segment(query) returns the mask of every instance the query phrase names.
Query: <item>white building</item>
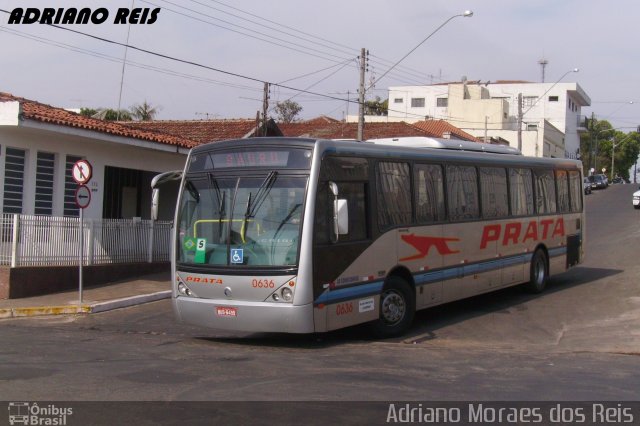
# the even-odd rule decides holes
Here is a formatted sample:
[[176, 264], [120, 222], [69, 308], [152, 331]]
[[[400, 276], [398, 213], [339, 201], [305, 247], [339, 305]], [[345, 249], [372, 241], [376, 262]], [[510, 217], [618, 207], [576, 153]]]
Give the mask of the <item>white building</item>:
[[[401, 86], [389, 88], [389, 101], [388, 120], [413, 122], [428, 119], [443, 119], [477, 137], [500, 138], [507, 140], [511, 146], [518, 147], [518, 123], [521, 122], [522, 136], [522, 150], [525, 155], [555, 157], [578, 158], [580, 145], [579, 132], [585, 130], [581, 121], [581, 108], [590, 105], [590, 98], [577, 83], [533, 83], [520, 81], [474, 82], [466, 81], [459, 83], [441, 84], [426, 86]], [[518, 100], [520, 96], [522, 100], [521, 120], [519, 120]]]
[[[76, 160], [85, 159], [93, 166], [93, 176], [87, 185], [91, 191], [91, 201], [84, 213], [86, 218], [116, 218], [149, 217], [151, 194], [150, 183], [153, 176], [160, 172], [183, 168], [189, 148], [195, 144], [189, 139], [128, 128], [117, 123], [88, 118], [69, 111], [0, 92], [0, 212], [32, 215], [65, 216], [78, 216], [79, 212], [75, 202], [75, 191], [78, 185], [72, 178], [71, 170]], [[161, 214], [161, 219], [172, 219], [173, 206], [168, 206]]]

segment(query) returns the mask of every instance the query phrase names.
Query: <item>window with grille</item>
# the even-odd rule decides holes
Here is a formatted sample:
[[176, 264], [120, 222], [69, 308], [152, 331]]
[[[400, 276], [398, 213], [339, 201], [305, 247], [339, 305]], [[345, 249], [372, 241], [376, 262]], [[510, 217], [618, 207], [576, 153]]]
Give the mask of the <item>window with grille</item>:
[[51, 153], [39, 152], [37, 154], [36, 177], [35, 200], [35, 209], [34, 211], [36, 215], [52, 215], [53, 211], [54, 170], [55, 168], [55, 155]]
[[437, 97], [436, 102], [437, 107], [448, 107], [448, 98], [438, 98]]
[[425, 105], [425, 98], [411, 98], [411, 107], [414, 108], [423, 108]]
[[79, 216], [79, 210], [75, 202], [75, 192], [78, 185], [73, 178], [72, 173], [73, 165], [83, 158], [79, 156], [67, 155], [65, 165], [65, 171], [64, 202], [63, 215], [77, 217]]
[[23, 206], [23, 198], [24, 174], [26, 150], [12, 148], [6, 148], [4, 184], [3, 213], [14, 213], [21, 214]]

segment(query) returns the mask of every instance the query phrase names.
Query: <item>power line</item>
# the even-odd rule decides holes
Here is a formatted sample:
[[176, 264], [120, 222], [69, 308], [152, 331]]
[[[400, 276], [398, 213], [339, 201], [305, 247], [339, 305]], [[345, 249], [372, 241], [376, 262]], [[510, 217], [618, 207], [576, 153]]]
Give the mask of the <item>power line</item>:
[[116, 63], [125, 63], [130, 66], [176, 77], [228, 87], [244, 90], [257, 91], [262, 92], [262, 89], [254, 87], [226, 82], [176, 71], [151, 65], [141, 63], [127, 59], [123, 61], [123, 59], [98, 52], [82, 48], [65, 43], [21, 32], [21, 31], [0, 26], [0, 31], [6, 32], [15, 36], [25, 38], [40, 43], [60, 48], [104, 60]]
[[[281, 84], [268, 82], [255, 77], [248, 76], [214, 67], [202, 64], [189, 60], [182, 59], [165, 54], [160, 53], [128, 44], [123, 43], [97, 36], [54, 24], [47, 23], [48, 26], [84, 36], [110, 44], [121, 46], [154, 56], [168, 60], [182, 63], [205, 69], [216, 72], [235, 77], [261, 83], [268, 83], [271, 85], [295, 91], [323, 97], [336, 100], [343, 102], [347, 100], [341, 98], [297, 88], [292, 87]], [[0, 11], [10, 15], [8, 10], [0, 9]]]
[[[258, 18], [260, 21], [244, 18], [238, 15], [202, 3], [196, 0], [189, 0], [192, 2], [207, 8], [221, 12], [231, 16], [235, 18], [249, 22], [255, 25], [293, 37], [297, 40], [301, 40], [349, 55], [357, 54], [357, 50], [343, 44], [334, 42], [330, 40], [311, 34], [252, 13], [216, 0], [210, 0], [210, 1], [252, 17]], [[413, 70], [409, 71], [403, 71], [403, 69], [411, 70], [405, 67], [398, 67], [398, 71], [407, 73], [409, 77], [404, 77], [399, 74], [391, 73], [389, 75], [394, 77], [400, 81], [414, 83], [424, 84], [424, 80], [415, 80], [416, 76], [421, 79], [426, 77], [418, 71]], [[261, 21], [265, 21], [275, 25], [309, 37], [317, 39], [324, 43], [318, 42], [308, 38], [299, 36], [262, 23]], [[167, 0], [159, 0], [188, 10], [190, 10], [204, 16], [209, 16], [204, 14], [173, 3]], [[391, 63], [391, 61], [378, 57], [379, 61], [371, 61], [376, 63], [381, 62]], [[330, 46], [325, 43], [340, 47], [340, 50]], [[147, 1], [148, 4], [153, 4]], [[348, 48], [348, 51], [343, 50]]]
[[[186, 10], [229, 25], [240, 28], [246, 31], [254, 32], [262, 37], [250, 34], [214, 23], [207, 20], [203, 19], [180, 12], [167, 7], [162, 8], [176, 14], [213, 26], [217, 27], [258, 40], [281, 47], [318, 58], [335, 62], [335, 59], [330, 59], [325, 56], [333, 57], [342, 61], [346, 60], [347, 58], [318, 50], [310, 47], [295, 43], [247, 28], [191, 9], [177, 5], [179, 7]], [[160, 7], [160, 6], [152, 2], [145, 0], [141, 0], [142, 2], [153, 6]], [[165, 0], [161, 0], [167, 3], [175, 5], [176, 4]], [[281, 43], [287, 43], [298, 48], [289, 46]], [[273, 40], [279, 41], [279, 43]], [[311, 53], [315, 52], [319, 54]]]

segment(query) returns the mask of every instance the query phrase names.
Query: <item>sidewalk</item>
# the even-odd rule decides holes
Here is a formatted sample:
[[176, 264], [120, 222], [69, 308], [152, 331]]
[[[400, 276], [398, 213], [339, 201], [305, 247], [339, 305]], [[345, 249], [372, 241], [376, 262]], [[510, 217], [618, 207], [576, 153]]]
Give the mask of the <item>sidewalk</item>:
[[159, 300], [170, 298], [171, 294], [170, 272], [164, 272], [144, 276], [129, 280], [120, 281], [83, 289], [83, 302], [79, 305], [79, 295], [78, 290], [63, 292], [47, 295], [16, 299], [0, 299], [0, 319], [7, 318], [46, 315], [92, 313], [97, 313]]

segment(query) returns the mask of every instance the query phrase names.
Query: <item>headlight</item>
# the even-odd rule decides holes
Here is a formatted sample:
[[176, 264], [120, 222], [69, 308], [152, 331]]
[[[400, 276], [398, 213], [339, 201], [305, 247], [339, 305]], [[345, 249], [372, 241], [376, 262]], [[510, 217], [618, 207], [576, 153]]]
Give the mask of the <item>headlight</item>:
[[287, 287], [286, 287], [281, 290], [281, 294], [284, 300], [288, 302], [292, 301], [293, 297], [293, 293], [291, 289]]
[[184, 284], [183, 283], [179, 283], [178, 286], [178, 292], [182, 295], [191, 297], [193, 294], [191, 290]]

